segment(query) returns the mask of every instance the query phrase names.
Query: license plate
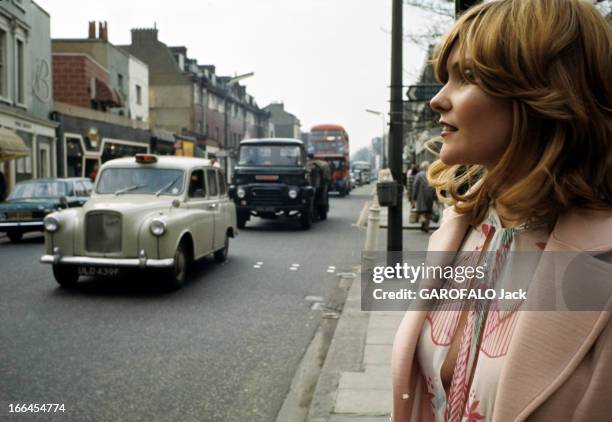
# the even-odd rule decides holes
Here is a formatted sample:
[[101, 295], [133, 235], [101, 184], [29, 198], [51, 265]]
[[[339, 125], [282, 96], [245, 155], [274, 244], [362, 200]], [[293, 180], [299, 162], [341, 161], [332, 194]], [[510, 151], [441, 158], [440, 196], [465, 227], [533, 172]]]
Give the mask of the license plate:
[[14, 220], [31, 219], [32, 217], [32, 213], [30, 212], [18, 212], [14, 213], [9, 213], [8, 215], [8, 219], [10, 220]]
[[275, 210], [275, 208], [273, 207], [256, 207], [256, 211], [263, 212], [274, 212]]
[[87, 267], [79, 267], [78, 272], [79, 270], [79, 275], [86, 276], [118, 276], [119, 272], [119, 268], [113, 267], [103, 267], [89, 266]]

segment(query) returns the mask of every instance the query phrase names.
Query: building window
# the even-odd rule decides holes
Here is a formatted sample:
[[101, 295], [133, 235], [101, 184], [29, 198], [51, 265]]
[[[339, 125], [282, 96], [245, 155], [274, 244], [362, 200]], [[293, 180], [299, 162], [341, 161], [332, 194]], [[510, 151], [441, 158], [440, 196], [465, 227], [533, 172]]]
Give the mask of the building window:
[[6, 75], [7, 69], [6, 62], [7, 64], [6, 57], [6, 32], [0, 28], [0, 95], [6, 97], [7, 97], [6, 80]]
[[70, 138], [66, 137], [66, 157], [67, 161], [66, 166], [66, 177], [82, 177], [83, 173], [83, 168], [82, 170], [83, 162], [83, 152], [79, 138]]
[[219, 133], [219, 129], [217, 126], [215, 129], [215, 139], [219, 142], [220, 142]]
[[17, 80], [17, 102], [22, 104], [25, 103], [25, 80], [24, 57], [24, 43], [20, 40], [16, 40], [17, 66], [17, 72], [16, 76]]
[[142, 91], [141, 87], [142, 86], [136, 85], [136, 102], [138, 105], [142, 105]]

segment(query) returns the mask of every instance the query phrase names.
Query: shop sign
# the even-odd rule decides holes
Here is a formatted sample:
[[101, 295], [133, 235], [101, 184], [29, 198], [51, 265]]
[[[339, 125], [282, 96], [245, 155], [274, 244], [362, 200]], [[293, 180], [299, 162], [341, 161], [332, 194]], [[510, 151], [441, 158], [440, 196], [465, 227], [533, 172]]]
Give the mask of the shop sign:
[[100, 137], [98, 129], [96, 127], [92, 127], [88, 130], [87, 135], [93, 148], [97, 148], [100, 141]]

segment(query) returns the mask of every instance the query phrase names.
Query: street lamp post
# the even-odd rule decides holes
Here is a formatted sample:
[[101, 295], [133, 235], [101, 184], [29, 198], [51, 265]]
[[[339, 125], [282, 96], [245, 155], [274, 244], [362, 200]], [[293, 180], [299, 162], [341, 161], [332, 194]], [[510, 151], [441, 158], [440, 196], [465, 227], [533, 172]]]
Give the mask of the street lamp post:
[[382, 121], [382, 133], [380, 149], [381, 157], [381, 169], [386, 168], [385, 151], [385, 140], [384, 142], [385, 137], [386, 127], [385, 114], [379, 111], [372, 110], [370, 109], [366, 109], [365, 111], [372, 114], [380, 116]]
[[237, 145], [233, 145], [229, 139], [229, 118], [230, 114], [228, 110], [230, 102], [229, 98], [231, 94], [231, 87], [240, 81], [254, 75], [254, 72], [250, 72], [232, 77], [226, 82], [225, 87], [224, 110], [224, 147], [228, 154], [228, 156], [225, 161], [224, 168], [226, 176], [229, 180], [231, 179], [232, 171], [230, 160], [232, 159], [230, 151], [235, 151], [237, 149]]

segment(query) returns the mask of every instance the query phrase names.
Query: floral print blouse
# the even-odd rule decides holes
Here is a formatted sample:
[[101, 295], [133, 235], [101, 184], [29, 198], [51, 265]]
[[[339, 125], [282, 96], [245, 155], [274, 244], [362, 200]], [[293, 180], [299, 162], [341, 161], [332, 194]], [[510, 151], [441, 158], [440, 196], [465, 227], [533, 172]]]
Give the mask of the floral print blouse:
[[[498, 381], [517, 321], [518, 313], [514, 307], [499, 309], [497, 299], [491, 299], [485, 307], [476, 305], [468, 308], [462, 332], [457, 330], [462, 312], [447, 303], [440, 303], [428, 313], [417, 346], [417, 360], [423, 377], [422, 384], [436, 422], [492, 421]], [[530, 252], [529, 256], [537, 258], [544, 248], [549, 234], [547, 226], [504, 228], [495, 209], [491, 205], [486, 219], [468, 233], [453, 265], [467, 264], [461, 259], [481, 260], [470, 265], [485, 263], [489, 276], [489, 286], [498, 289], [510, 285], [518, 267], [530, 266], [534, 269], [538, 259], [526, 260], [508, 252]], [[459, 336], [459, 346], [450, 384], [445, 390], [441, 376], [441, 370], [455, 336]], [[486, 253], [481, 253], [489, 237]], [[476, 253], [461, 254], [472, 251]]]

